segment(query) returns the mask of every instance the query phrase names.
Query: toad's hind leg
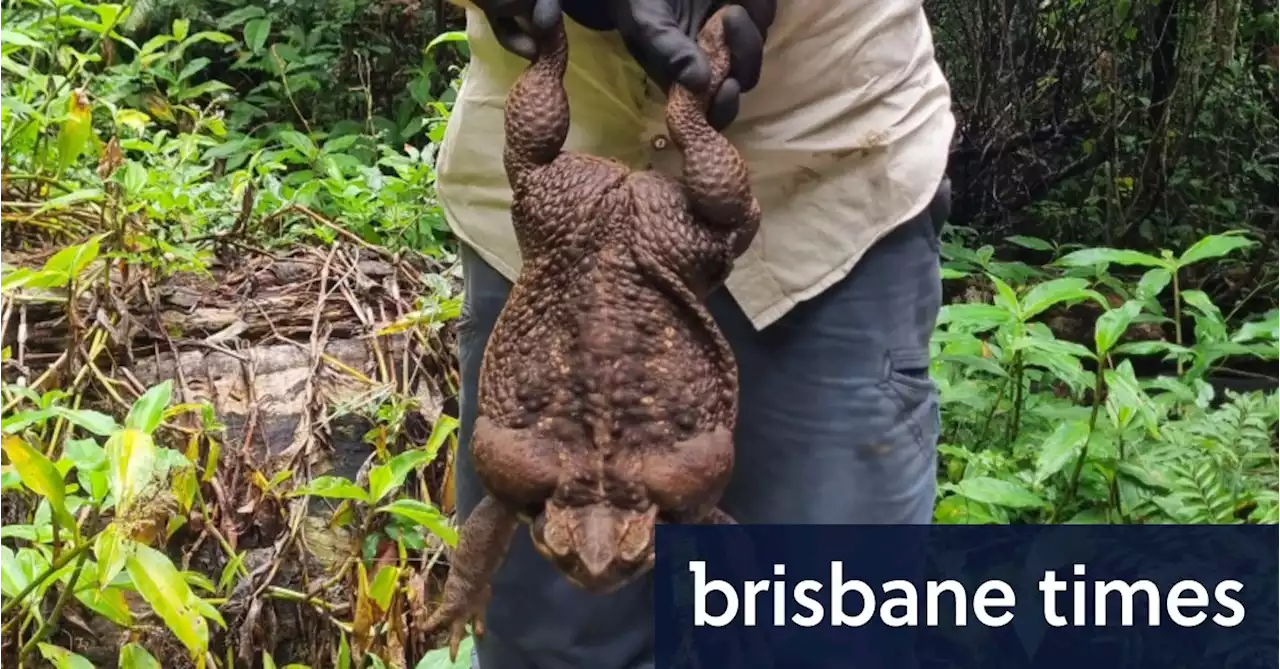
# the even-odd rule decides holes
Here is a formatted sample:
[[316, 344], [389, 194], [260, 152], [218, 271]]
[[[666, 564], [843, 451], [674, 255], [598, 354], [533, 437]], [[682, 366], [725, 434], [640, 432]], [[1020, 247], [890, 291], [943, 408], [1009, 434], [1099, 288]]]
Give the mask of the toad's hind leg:
[[[732, 250], [735, 257], [745, 252], [758, 230], [760, 215], [759, 203], [751, 192], [747, 165], [735, 147], [709, 124], [706, 117], [709, 95], [698, 96], [676, 84], [671, 90], [666, 113], [668, 129], [684, 160], [683, 176], [692, 209], [706, 224], [733, 230]], [[729, 56], [722, 19], [730, 12], [746, 10], [737, 6], [728, 6], [718, 11], [704, 26], [699, 36], [699, 46], [706, 52], [712, 67], [710, 91], [717, 90], [729, 73]]]
[[530, 506], [540, 507], [553, 492], [561, 476], [561, 465], [556, 442], [531, 430], [515, 430], [498, 426], [487, 416], [481, 416], [476, 419], [472, 442], [472, 453], [478, 474], [486, 490], [500, 491], [501, 497], [507, 504], [518, 507], [518, 511], [527, 511]]
[[442, 602], [423, 625], [424, 634], [431, 634], [446, 624], [450, 627], [451, 662], [456, 659], [460, 643], [465, 636], [465, 624], [472, 621], [477, 636], [483, 636], [483, 611], [487, 604], [490, 579], [504, 558], [518, 524], [516, 514], [491, 497], [485, 497], [474, 510], [460, 530], [458, 546], [451, 561], [450, 571], [445, 584]]
[[505, 131], [504, 164], [511, 187], [517, 188], [521, 179], [533, 169], [550, 164], [559, 154], [568, 135], [570, 120], [568, 96], [563, 81], [567, 66], [568, 48], [563, 19], [559, 18], [547, 35], [538, 37], [538, 52], [530, 66], [522, 73], [509, 92], [505, 109]]
[[726, 426], [717, 428], [675, 443], [668, 449], [648, 454], [644, 457], [641, 479], [653, 500], [670, 516], [688, 522], [701, 522], [717, 505], [730, 479], [734, 461], [732, 430]]

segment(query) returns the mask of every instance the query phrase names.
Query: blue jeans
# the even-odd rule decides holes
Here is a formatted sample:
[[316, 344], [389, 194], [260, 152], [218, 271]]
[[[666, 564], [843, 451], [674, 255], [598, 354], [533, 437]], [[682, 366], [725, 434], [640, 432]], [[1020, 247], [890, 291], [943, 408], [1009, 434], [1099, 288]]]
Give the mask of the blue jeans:
[[[721, 507], [740, 523], [809, 524], [919, 524], [931, 522], [936, 492], [936, 446], [941, 425], [936, 389], [928, 375], [929, 341], [941, 303], [938, 230], [949, 209], [949, 185], [945, 181], [934, 206], [895, 229], [865, 254], [849, 276], [758, 332], [724, 289], [711, 296], [708, 306], [734, 351], [740, 368], [740, 403], [734, 476]], [[506, 561], [495, 574], [484, 636], [472, 661], [483, 669], [647, 669], [653, 667], [652, 582], [645, 578], [608, 596], [592, 596], [561, 577], [534, 551], [527, 531], [517, 531]], [[464, 519], [483, 496], [468, 449], [476, 413], [476, 385], [484, 347], [511, 285], [471, 250], [463, 248], [465, 297], [459, 334], [461, 377], [459, 452], [456, 475], [458, 512]]]

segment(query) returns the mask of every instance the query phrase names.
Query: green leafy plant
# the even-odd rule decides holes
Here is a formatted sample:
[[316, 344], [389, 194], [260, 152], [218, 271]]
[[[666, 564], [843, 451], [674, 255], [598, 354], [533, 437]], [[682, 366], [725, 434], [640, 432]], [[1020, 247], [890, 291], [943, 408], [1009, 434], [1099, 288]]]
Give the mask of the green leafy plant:
[[[994, 289], [990, 301], [945, 305], [933, 344], [936, 354], [934, 376], [941, 390], [946, 431], [941, 449], [945, 462], [937, 518], [942, 522], [1259, 522], [1275, 516], [1273, 414], [1255, 403], [1220, 408], [1254, 427], [1255, 441], [1218, 432], [1230, 441], [1201, 442], [1192, 447], [1184, 431], [1187, 425], [1215, 424], [1206, 409], [1215, 392], [1205, 379], [1225, 358], [1244, 356], [1275, 361], [1280, 320], [1276, 311], [1232, 329], [1202, 291], [1179, 290], [1178, 274], [1183, 268], [1254, 244], [1235, 234], [1208, 236], [1177, 257], [1168, 251], [1161, 257], [1115, 249], [1078, 249], [1054, 263], [1071, 272], [1015, 289], [1003, 276], [1047, 276], [1039, 272], [1014, 272], [987, 257], [959, 254], [948, 276], [963, 279], [980, 266]], [[1060, 338], [1039, 317], [1055, 307], [1097, 304], [1091, 346]], [[1175, 339], [1123, 341], [1133, 324], [1169, 322], [1158, 297], [1172, 285]], [[1236, 460], [1248, 462], [1229, 483], [1217, 480], [1218, 466], [1203, 455], [1208, 443], [1232, 451]], [[1177, 364], [1176, 375], [1139, 380], [1132, 360], [1156, 354]], [[1150, 267], [1132, 288], [1105, 271], [1110, 263]], [[1180, 325], [1182, 303], [1190, 305], [1195, 317], [1195, 343], [1188, 345]]]

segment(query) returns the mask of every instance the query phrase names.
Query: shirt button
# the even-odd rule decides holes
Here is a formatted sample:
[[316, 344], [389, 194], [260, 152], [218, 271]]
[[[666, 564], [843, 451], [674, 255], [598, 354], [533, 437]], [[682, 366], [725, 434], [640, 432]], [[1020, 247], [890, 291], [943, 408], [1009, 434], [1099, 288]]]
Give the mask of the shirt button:
[[665, 135], [659, 134], [651, 137], [651, 145], [654, 150], [661, 151], [667, 148], [670, 142], [668, 137]]

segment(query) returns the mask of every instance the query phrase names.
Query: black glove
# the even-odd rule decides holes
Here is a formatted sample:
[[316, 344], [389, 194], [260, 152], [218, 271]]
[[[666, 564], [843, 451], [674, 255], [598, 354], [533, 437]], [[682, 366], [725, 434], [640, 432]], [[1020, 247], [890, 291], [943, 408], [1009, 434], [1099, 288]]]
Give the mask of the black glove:
[[[710, 65], [697, 43], [697, 34], [714, 10], [727, 3], [723, 0], [473, 0], [474, 4], [485, 14], [500, 46], [530, 61], [536, 54], [535, 42], [529, 30], [540, 33], [550, 30], [562, 11], [586, 28], [601, 31], [617, 29], [629, 51], [648, 75], [666, 92], [674, 81], [696, 92], [704, 92], [710, 83]], [[764, 41], [775, 14], [776, 0], [737, 0], [741, 8], [726, 13], [726, 37], [730, 52], [730, 73], [713, 98], [708, 114], [709, 123], [718, 130], [727, 127], [738, 114], [740, 94], [754, 88], [759, 79]], [[526, 18], [530, 24], [527, 29], [516, 22], [517, 17]]]
[[695, 92], [704, 92], [710, 83], [710, 64], [697, 43], [697, 34], [714, 11], [727, 3], [741, 6], [725, 14], [725, 34], [730, 52], [730, 70], [727, 78], [713, 96], [708, 115], [709, 123], [718, 130], [727, 127], [738, 114], [740, 94], [754, 88], [759, 81], [764, 40], [775, 16], [776, 0], [739, 0], [731, 3], [724, 0], [604, 0], [613, 7], [613, 21], [629, 51], [650, 77], [666, 91], [674, 81]]
[[561, 11], [561, 0], [472, 0], [473, 4], [485, 14], [497, 41], [503, 48], [530, 61], [537, 55], [536, 42], [528, 30], [517, 23], [517, 17], [528, 20], [532, 24], [531, 29], [539, 33], [547, 33], [560, 17]]

